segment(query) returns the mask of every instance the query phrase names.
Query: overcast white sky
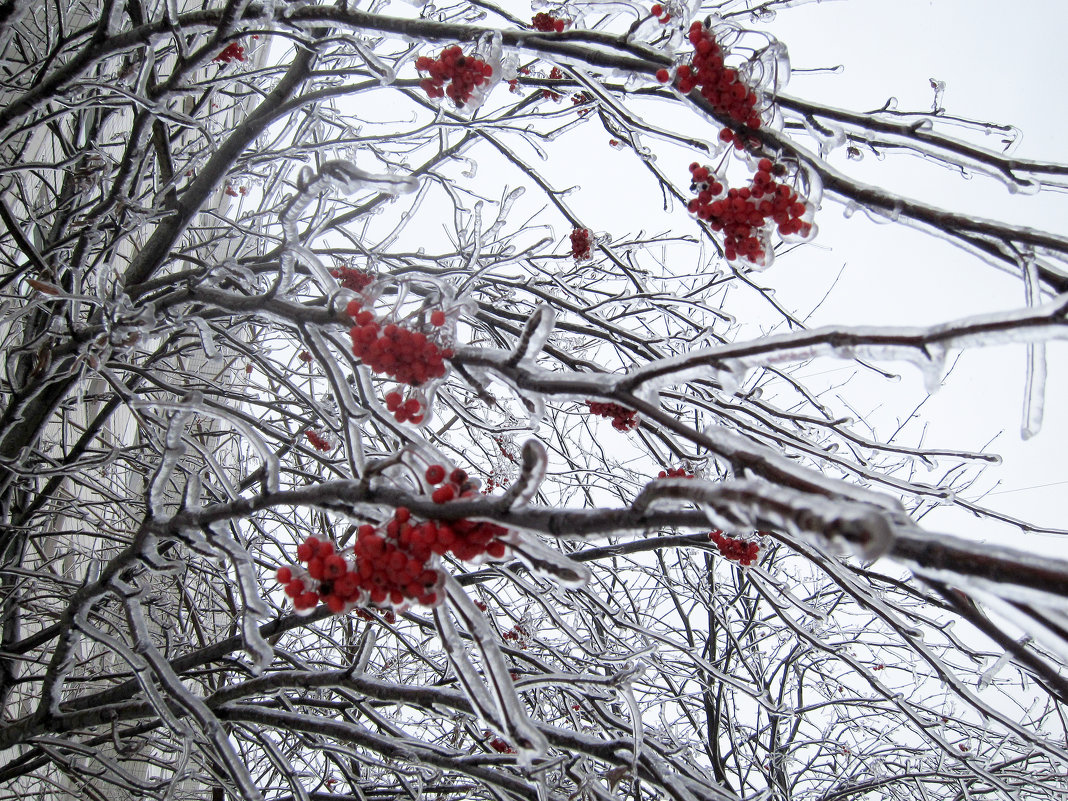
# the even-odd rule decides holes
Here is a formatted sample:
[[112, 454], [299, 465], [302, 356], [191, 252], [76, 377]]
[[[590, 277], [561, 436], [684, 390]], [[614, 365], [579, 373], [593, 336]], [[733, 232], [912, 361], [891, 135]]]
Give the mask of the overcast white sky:
[[[1060, 0], [1033, 0], [1012, 4], [987, 0], [856, 0], [807, 6], [781, 15], [770, 26], [788, 44], [795, 67], [843, 64], [847, 70], [839, 75], [795, 75], [788, 92], [853, 109], [877, 108], [890, 94], [898, 97], [900, 110], [929, 108], [932, 96], [928, 78], [946, 82], [943, 104], [949, 114], [1016, 125], [1024, 134], [1015, 152], [1020, 157], [1057, 161], [1068, 159], [1064, 136], [1068, 113], [1061, 84], [1068, 75], [1068, 53], [1063, 38], [1068, 26], [1068, 4]], [[1068, 433], [1068, 343], [1049, 346], [1045, 423], [1040, 436], [1023, 443], [1019, 431], [1023, 392], [1024, 346], [1010, 346], [965, 352], [945, 386], [923, 408], [931, 422], [925, 442], [931, 445], [977, 448], [1002, 431], [991, 449], [1005, 456], [1004, 464], [988, 471], [982, 486], [1000, 485], [984, 500], [991, 507], [1047, 525], [1068, 526], [1063, 498], [1068, 491], [1068, 461], [1063, 457]], [[821, 216], [822, 240], [833, 246], [823, 267], [847, 265], [842, 280], [814, 319], [821, 323], [929, 323], [1023, 304], [1023, 290], [1019, 280], [1001, 277], [974, 259], [930, 237], [895, 225], [877, 226], [856, 217], [843, 223], [839, 209], [826, 208]], [[995, 181], [979, 178], [970, 181], [897, 158], [894, 165], [869, 163], [871, 179], [900, 188], [902, 192], [984, 216], [997, 217], [1061, 233], [1068, 231], [1068, 195], [1010, 196]], [[1005, 529], [978, 525], [970, 515], [946, 510], [927, 517], [926, 525], [967, 533], [1004, 534]], [[883, 400], [873, 384], [872, 406]], [[888, 395], [906, 387], [884, 388]]]

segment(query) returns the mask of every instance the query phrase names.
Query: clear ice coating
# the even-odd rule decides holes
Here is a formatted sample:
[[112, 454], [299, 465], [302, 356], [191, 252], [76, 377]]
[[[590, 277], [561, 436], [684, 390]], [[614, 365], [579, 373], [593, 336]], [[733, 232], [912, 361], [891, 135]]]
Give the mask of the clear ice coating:
[[[906, 361], [919, 369], [928, 392], [934, 392], [940, 386], [948, 350], [1013, 343], [1031, 343], [1068, 338], [1068, 326], [1063, 325], [1068, 313], [1068, 297], [1023, 309], [974, 316], [930, 327], [828, 327], [762, 337], [758, 341], [699, 348], [634, 369], [622, 384], [638, 393], [644, 383], [652, 381], [657, 387], [702, 379], [717, 382], [732, 391], [742, 384], [750, 370], [775, 364], [793, 362], [820, 357], [830, 357], [879, 362]], [[1041, 413], [1041, 392], [1031, 399], [1033, 413]], [[1045, 369], [1035, 373], [1032, 385], [1039, 387]]]
[[558, 313], [550, 305], [540, 304], [534, 309], [509, 360], [524, 367], [531, 367], [548, 340], [554, 328]]
[[[1021, 427], [1021, 436], [1025, 441], [1040, 433], [1044, 415], [1044, 409], [1046, 374], [1046, 350], [1044, 342], [1031, 342], [1026, 347], [1026, 367], [1024, 387], [1023, 415]], [[1034, 258], [1027, 258], [1023, 260], [1026, 297], [1028, 306], [1033, 307], [1041, 304], [1041, 286]]]
[[566, 589], [577, 590], [587, 585], [591, 577], [591, 572], [587, 567], [567, 557], [567, 555], [543, 542], [535, 536], [513, 533], [507, 540], [512, 554], [529, 569], [533, 575], [546, 579]]
[[252, 668], [254, 675], [259, 675], [270, 666], [274, 655], [273, 649], [259, 632], [259, 620], [268, 616], [269, 610], [259, 594], [259, 584], [254, 563], [248, 552], [229, 532], [229, 523], [211, 526], [210, 543], [229, 557], [233, 564], [238, 578], [238, 585], [244, 606], [241, 615], [242, 634], [246, 650], [252, 661]]
[[[545, 738], [531, 720], [522, 706], [511, 677], [511, 670], [498, 645], [496, 636], [482, 613], [455, 578], [446, 573], [444, 588], [447, 602], [434, 608], [434, 620], [449, 662], [478, 715], [486, 724], [497, 728], [516, 752], [516, 758], [521, 766], [530, 766], [534, 759], [544, 755], [547, 745]], [[484, 679], [468, 655], [468, 641], [460, 635], [452, 619], [453, 614], [463, 625], [470, 635], [470, 641], [481, 662]]]

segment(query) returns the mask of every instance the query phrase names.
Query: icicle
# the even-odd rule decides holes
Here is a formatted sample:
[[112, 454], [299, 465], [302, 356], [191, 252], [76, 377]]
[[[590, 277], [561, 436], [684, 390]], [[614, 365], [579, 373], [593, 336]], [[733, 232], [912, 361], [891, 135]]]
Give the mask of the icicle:
[[268, 617], [269, 611], [259, 594], [259, 587], [254, 564], [246, 549], [226, 531], [227, 523], [211, 526], [212, 544], [229, 556], [233, 562], [238, 579], [238, 584], [244, 605], [241, 615], [242, 631], [246, 651], [252, 659], [252, 670], [255, 676], [261, 675], [270, 665], [274, 657], [273, 649], [260, 634], [258, 619]]
[[588, 584], [592, 576], [591, 572], [583, 565], [570, 559], [567, 555], [544, 543], [534, 535], [525, 535], [513, 534], [507, 541], [514, 556], [528, 568], [532, 575], [549, 580], [565, 589], [574, 590], [580, 589]]
[[509, 364], [518, 365], [528, 369], [533, 366], [536, 359], [554, 329], [557, 313], [552, 307], [545, 304], [539, 304], [528, 319], [520, 338], [509, 358]]
[[192, 473], [189, 477], [186, 484], [184, 499], [184, 508], [195, 511], [202, 507], [202, 481], [200, 473]]
[[[186, 452], [186, 445], [182, 442], [187, 422], [193, 411], [187, 407], [179, 406], [177, 411], [171, 416], [165, 437], [164, 448], [160, 463], [149, 487], [149, 508], [154, 517], [167, 517], [167, 501], [171, 499], [171, 478], [175, 468]], [[190, 397], [195, 405], [202, 401], [198, 392]]]
[[365, 61], [378, 76], [379, 84], [383, 86], [391, 85], [395, 81], [396, 77], [394, 69], [376, 56], [372, 50], [368, 48], [357, 37], [352, 37], [349, 41]]
[[[996, 676], [1011, 660], [1011, 655], [1007, 652], [1003, 652], [994, 662], [990, 667], [982, 672], [978, 681], [977, 686], [978, 690], [983, 690], [990, 686]], [[1029, 636], [1026, 636], [1020, 640], [1021, 647], [1026, 645], [1033, 639]]]
[[520, 473], [504, 497], [510, 501], [510, 508], [517, 509], [527, 505], [536, 495], [546, 474], [548, 460], [546, 451], [543, 445], [536, 440], [528, 440], [523, 444], [522, 457], [522, 464]]
[[[1027, 440], [1040, 433], [1044, 415], [1044, 404], [1046, 373], [1046, 350], [1043, 342], [1031, 342], [1026, 347], [1026, 367], [1021, 434], [1022, 439]], [[1030, 308], [1041, 304], [1041, 287], [1034, 258], [1025, 258], [1024, 263], [1024, 280], [1027, 304]]]
[[419, 182], [416, 177], [409, 175], [374, 174], [365, 172], [351, 163], [339, 160], [332, 160], [323, 163], [320, 169], [320, 176], [334, 183], [350, 194], [354, 193], [364, 188], [373, 188], [388, 194], [410, 193], [418, 188]]
[[[481, 718], [502, 732], [516, 751], [518, 764], [529, 767], [534, 758], [544, 755], [547, 745], [545, 739], [526, 714], [517, 696], [508, 665], [484, 616], [453, 576], [446, 574], [444, 587], [447, 603], [434, 609], [434, 619], [449, 661], [464, 687], [469, 699]], [[464, 623], [480, 656], [486, 680], [485, 684], [467, 655], [464, 641], [460, 636], [450, 618], [450, 610]]]
[[198, 316], [190, 318], [198, 331], [204, 351], [204, 354], [207, 360], [212, 361], [219, 359], [219, 351], [209, 326], [203, 318]]

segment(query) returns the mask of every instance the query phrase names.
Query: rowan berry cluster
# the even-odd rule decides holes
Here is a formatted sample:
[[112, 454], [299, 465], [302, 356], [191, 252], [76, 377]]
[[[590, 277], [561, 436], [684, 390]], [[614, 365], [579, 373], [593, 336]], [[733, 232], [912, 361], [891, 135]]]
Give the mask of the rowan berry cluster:
[[[488, 743], [491, 748], [500, 753], [505, 753], [507, 754], [516, 753], [514, 749], [504, 740], [498, 737], [494, 737], [493, 739], [490, 739]], [[483, 735], [484, 737], [489, 738], [493, 735], [489, 730], [484, 730]]]
[[583, 228], [575, 228], [570, 235], [571, 247], [571, 255], [577, 262], [591, 258], [591, 238], [589, 229]]
[[662, 4], [653, 4], [650, 10], [652, 15], [658, 18], [659, 22], [662, 24], [667, 24], [672, 18], [672, 14]]
[[[279, 569], [276, 576], [298, 611], [311, 611], [321, 600], [336, 614], [367, 603], [382, 607], [415, 602], [429, 607], [439, 602], [442, 575], [435, 565], [438, 556], [450, 553], [463, 562], [484, 556], [501, 559], [508, 549], [502, 538], [509, 532], [505, 528], [490, 522], [462, 519], [451, 521], [414, 521], [408, 508], [399, 506], [384, 526], [359, 525], [355, 545], [339, 553], [333, 543], [311, 536], [297, 548], [297, 561], [306, 567], [285, 566]], [[457, 498], [468, 498], [477, 494], [478, 487], [461, 468], [447, 472], [442, 465], [432, 465], [425, 472], [426, 481], [435, 488], [431, 496], [434, 503], [443, 504]]]
[[297, 549], [297, 559], [305, 568], [286, 566], [279, 568], [276, 574], [277, 581], [284, 585], [286, 595], [293, 599], [294, 608], [299, 611], [309, 611], [317, 606], [320, 601], [326, 603], [335, 614], [355, 605], [364, 595], [352, 554], [339, 553], [333, 543], [310, 536]]
[[316, 450], [324, 452], [332, 451], [333, 447], [330, 441], [314, 430], [310, 429], [305, 432], [305, 436]]
[[425, 333], [394, 324], [381, 325], [371, 310], [363, 309], [358, 299], [349, 303], [347, 312], [355, 323], [350, 331], [354, 354], [372, 370], [389, 376], [402, 383], [412, 386], [419, 386], [433, 379], [443, 377], [446, 371], [445, 360], [453, 356], [451, 349], [442, 348]]
[[[356, 616], [370, 622], [374, 622], [377, 618], [365, 609], [356, 609], [354, 613]], [[395, 613], [391, 610], [386, 610], [382, 615], [382, 619], [388, 624], [394, 624], [396, 621]]]
[[606, 402], [585, 401], [591, 414], [612, 419], [612, 426], [618, 430], [625, 432], [635, 429], [638, 425], [637, 412], [626, 408], [618, 404]]
[[302, 350], [298, 355], [299, 360], [306, 363], [312, 363], [313, 359], [312, 355], [307, 350]]
[[370, 284], [374, 281], [374, 274], [357, 269], [342, 266], [337, 269], [329, 271], [332, 277], [337, 278], [341, 286], [354, 292], [360, 293]]
[[534, 15], [532, 22], [532, 27], [536, 30], [541, 32], [558, 33], [563, 32], [570, 20], [559, 19], [550, 14], [541, 12]]
[[[558, 102], [562, 99], [562, 95], [550, 89], [542, 89], [542, 96], [544, 99], [551, 100]], [[548, 77], [553, 80], [561, 80], [564, 78], [564, 74], [557, 67], [553, 67], [550, 72]]]
[[686, 470], [685, 468], [681, 467], [677, 468], [669, 468], [659, 471], [658, 478], [695, 478], [695, 474]]
[[224, 63], [230, 63], [234, 61], [244, 62], [246, 58], [244, 47], [236, 42], [233, 42], [228, 45], [213, 58], [213, 62]]
[[709, 533], [709, 539], [715, 543], [721, 555], [728, 560], [736, 561], [745, 566], [749, 566], [757, 559], [759, 552], [759, 545], [755, 542], [746, 541], [725, 535], [720, 530], [714, 530]]
[[387, 408], [394, 416], [397, 422], [401, 423], [410, 422], [414, 424], [420, 424], [424, 418], [421, 401], [413, 396], [405, 400], [399, 391], [392, 391], [383, 396]]
[[[591, 104], [594, 99], [590, 93], [586, 92], [581, 92], [573, 95], [571, 99], [574, 106], [581, 106]], [[586, 108], [582, 108], [577, 112], [580, 117], [587, 115], [592, 109], [588, 107]]]
[[[502, 538], [508, 533], [508, 529], [490, 522], [462, 519], [449, 522], [428, 521], [423, 524], [425, 537], [433, 536], [432, 550], [438, 554], [452, 553], [463, 562], [484, 556], [499, 559], [505, 555], [507, 547]], [[426, 470], [425, 477], [430, 485], [435, 487], [430, 496], [434, 503], [441, 504], [460, 498], [471, 498], [479, 493], [477, 482], [470, 481], [466, 472], [461, 469], [456, 469], [447, 474], [441, 465], [432, 465]]]
[[322, 600], [335, 613], [341, 613], [355, 606], [369, 603], [380, 606], [417, 602], [429, 606], [437, 603], [441, 572], [428, 566], [429, 550], [422, 559], [401, 545], [398, 538], [410, 529], [410, 511], [404, 507], [398, 507], [389, 523], [382, 530], [371, 524], [359, 526], [356, 544], [343, 552], [338, 552], [333, 543], [311, 536], [297, 548], [297, 560], [307, 568], [281, 567], [275, 575], [298, 611], [311, 610]]
[[[761, 127], [762, 119], [756, 107], [759, 99], [757, 93], [747, 85], [737, 70], [726, 66], [724, 60], [726, 53], [717, 41], [714, 32], [698, 20], [690, 26], [689, 39], [695, 49], [693, 61], [690, 65], [681, 65], [676, 69], [675, 81], [679, 92], [688, 93], [698, 87], [717, 115], [728, 117], [744, 129], [755, 130]], [[747, 143], [747, 137], [724, 127], [720, 134], [720, 140], [733, 143], [736, 149], [743, 149]], [[661, 69], [655, 75], [660, 82], [667, 83], [672, 79], [669, 70]]]
[[417, 71], [429, 73], [429, 77], [422, 79], [420, 85], [431, 99], [447, 96], [454, 101], [457, 107], [462, 107], [469, 101], [477, 88], [483, 85], [493, 73], [493, 67], [475, 56], [465, 56], [458, 45], [453, 45], [442, 50], [438, 59], [432, 59], [426, 56], [419, 57], [416, 62]]
[[811, 222], [812, 208], [791, 187], [776, 181], [773, 175], [785, 172], [781, 165], [773, 165], [769, 159], [761, 159], [749, 187], [728, 189], [709, 167], [694, 163], [690, 165], [691, 189], [698, 196], [687, 203], [689, 211], [708, 223], [712, 230], [723, 232], [725, 257], [729, 260], [742, 259], [756, 265], [765, 265], [771, 255], [767, 244], [772, 224], [783, 238], [796, 235], [806, 239], [813, 235], [814, 227]]
[[503, 632], [501, 637], [506, 641], [510, 641], [517, 642], [521, 639], [526, 639], [529, 635], [528, 631], [520, 624], [517, 624], [510, 629]]

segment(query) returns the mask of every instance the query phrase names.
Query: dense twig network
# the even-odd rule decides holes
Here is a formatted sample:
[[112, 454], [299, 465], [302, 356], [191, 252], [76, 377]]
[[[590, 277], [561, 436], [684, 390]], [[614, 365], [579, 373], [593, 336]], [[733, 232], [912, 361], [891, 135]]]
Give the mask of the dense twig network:
[[[1018, 159], [980, 144], [991, 125], [948, 117], [945, 110], [851, 112], [786, 94], [790, 58], [761, 22], [794, 0], [540, 5], [262, 2], [12, 2], [0, 7], [0, 321], [5, 361], [0, 400], [0, 799], [634, 799], [1068, 798], [1067, 563], [923, 526], [923, 511], [939, 503], [1038, 531], [961, 494], [996, 455], [924, 445], [856, 419], [839, 396], [802, 377], [797, 366], [826, 357], [886, 376], [891, 361], [917, 365], [933, 392], [957, 349], [1025, 342], [1029, 359], [1024, 434], [1041, 427], [1045, 344], [1068, 328], [1068, 237], [959, 213], [855, 179], [837, 154], [920, 155], [930, 164], [990, 176], [1018, 194], [1064, 190], [1068, 166]], [[977, 273], [995, 267], [1020, 277], [1021, 309], [922, 327], [812, 327], [774, 296], [772, 264], [812, 241], [835, 204], [940, 236], [972, 254]], [[604, 226], [589, 209], [614, 203], [609, 181], [576, 195], [567, 188], [577, 149], [588, 160], [629, 157], [628, 193], [664, 206], [647, 230]], [[758, 337], [743, 317], [758, 306], [773, 331]]]

